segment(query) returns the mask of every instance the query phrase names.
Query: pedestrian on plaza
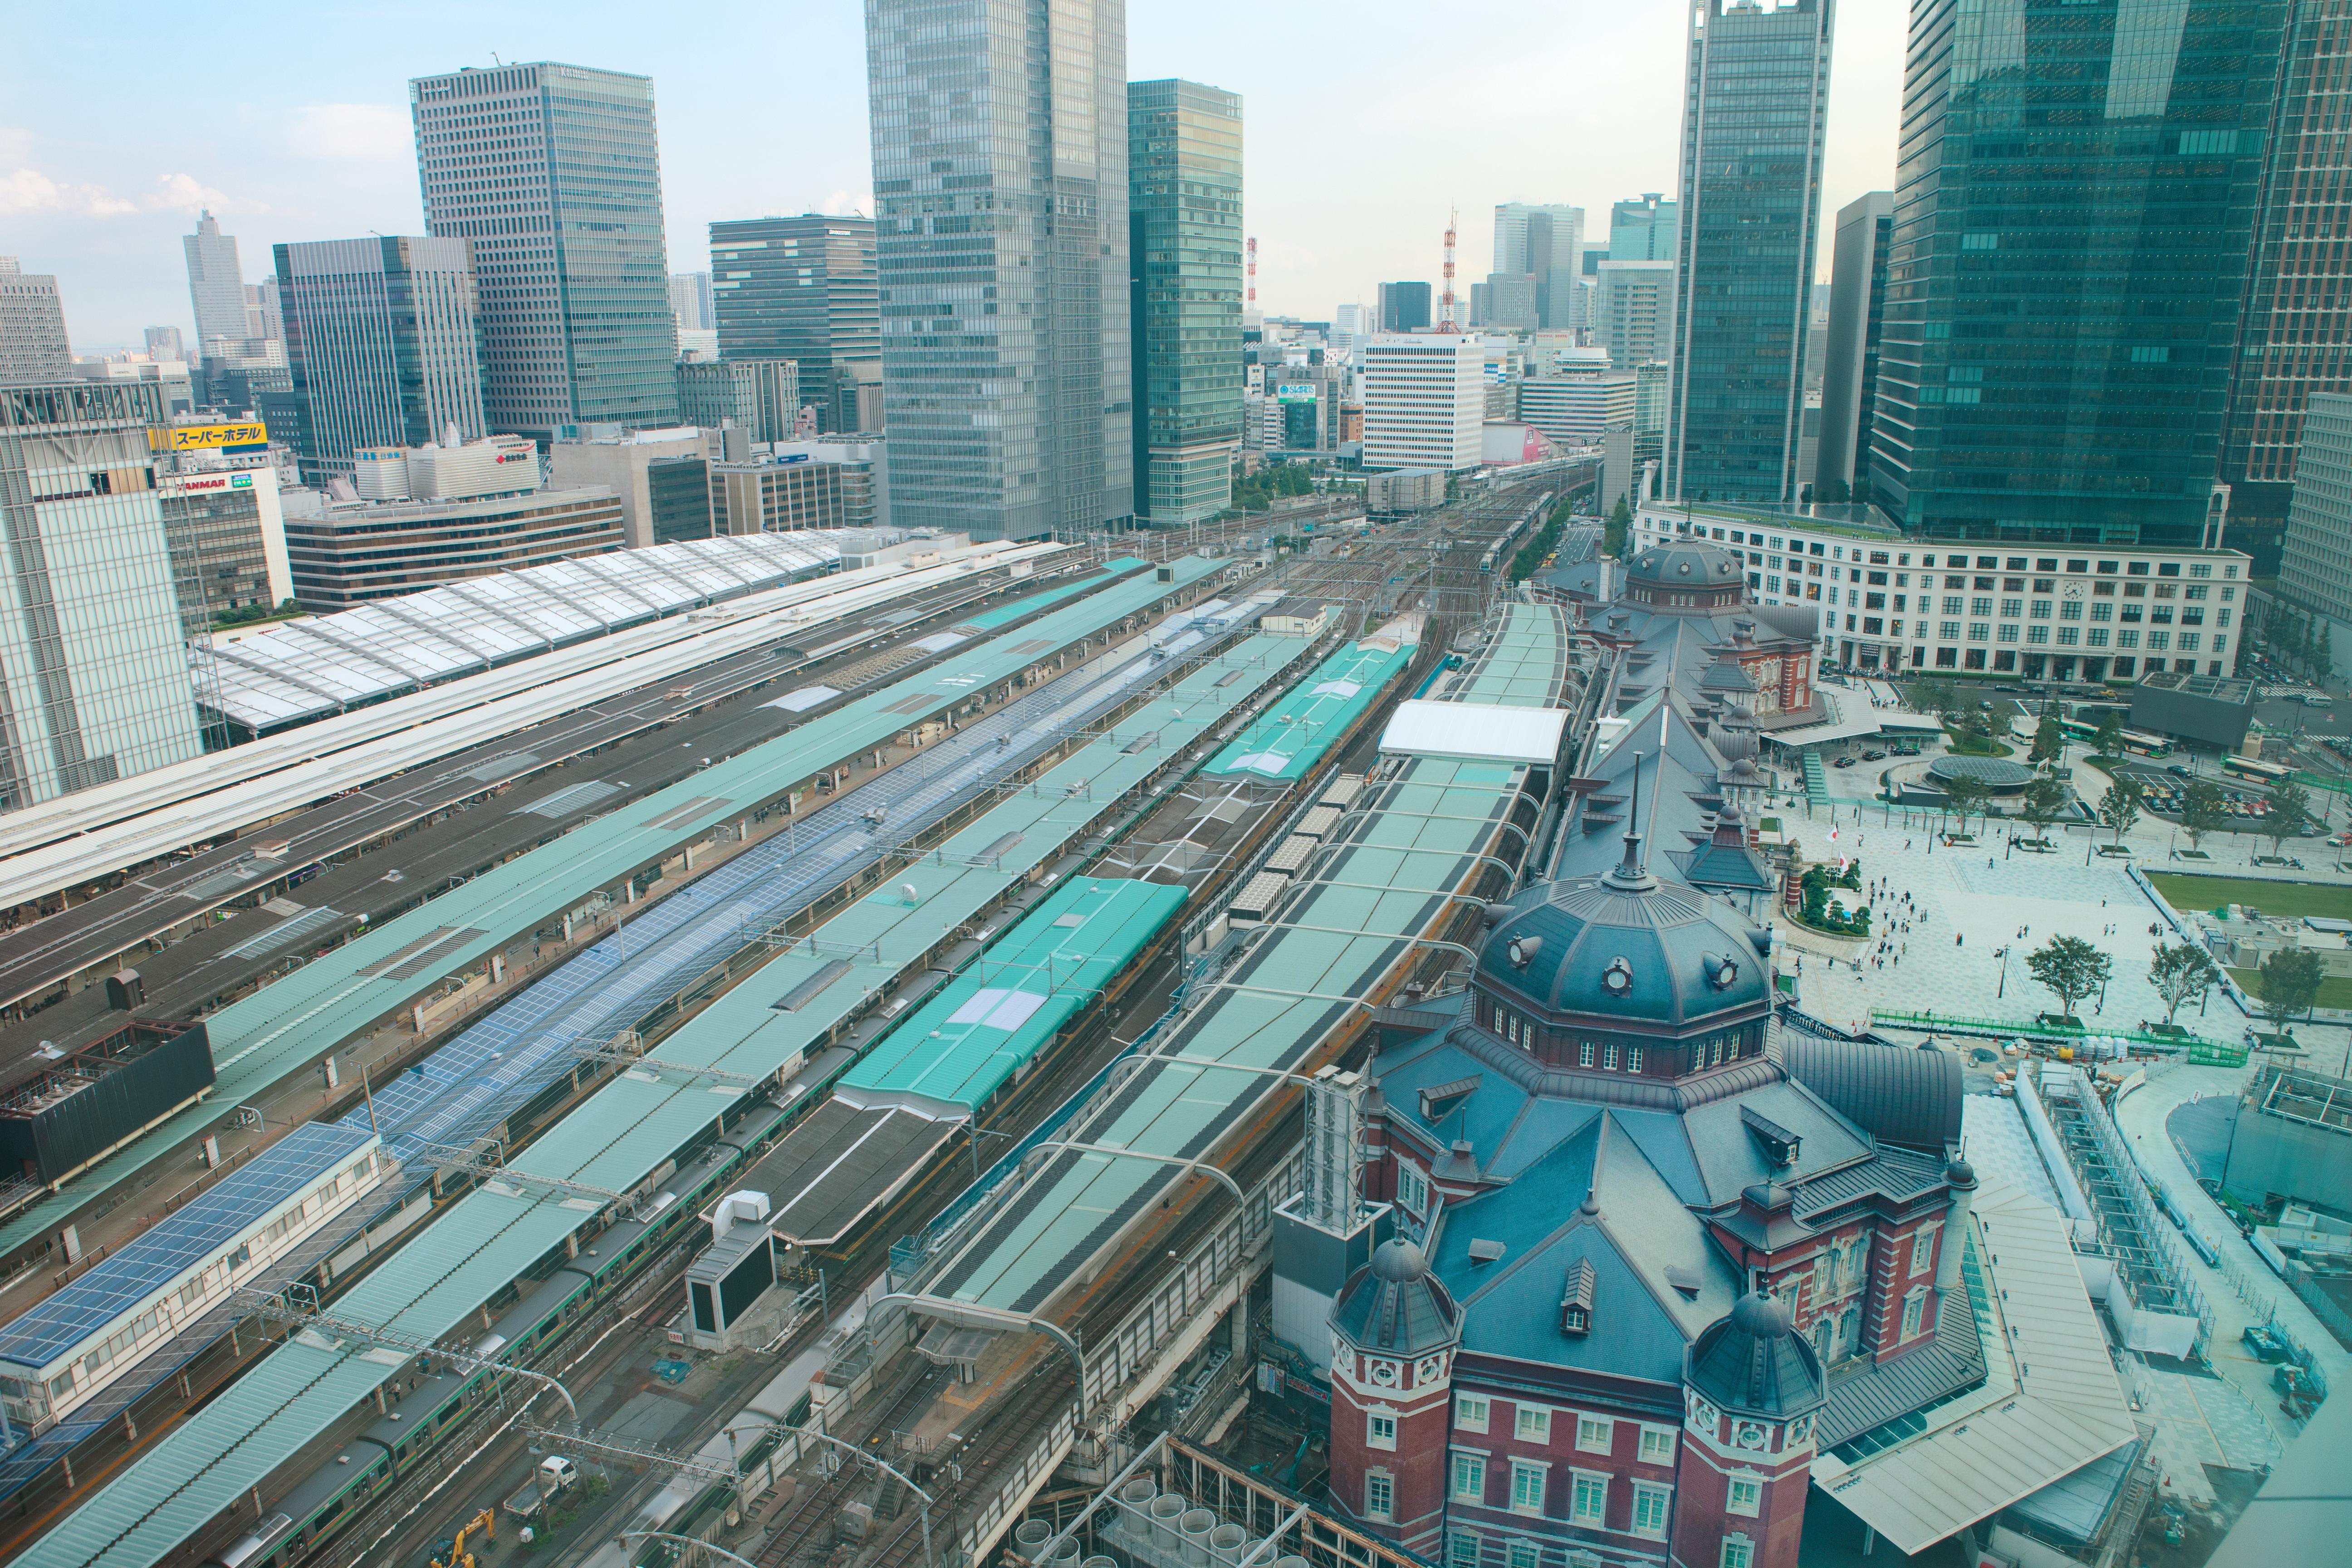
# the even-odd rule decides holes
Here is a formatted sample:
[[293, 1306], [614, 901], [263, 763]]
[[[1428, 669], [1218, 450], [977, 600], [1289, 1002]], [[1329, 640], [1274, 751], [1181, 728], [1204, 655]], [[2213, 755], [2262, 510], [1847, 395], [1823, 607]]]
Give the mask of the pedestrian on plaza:
[[1955, 942], [1956, 948], [1964, 945], [1964, 933], [1956, 933]]

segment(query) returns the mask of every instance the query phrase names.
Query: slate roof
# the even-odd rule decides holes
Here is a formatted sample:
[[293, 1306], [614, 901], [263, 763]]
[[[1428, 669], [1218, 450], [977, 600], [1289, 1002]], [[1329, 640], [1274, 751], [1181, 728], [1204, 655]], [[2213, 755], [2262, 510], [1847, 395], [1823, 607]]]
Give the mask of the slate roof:
[[1727, 1413], [1779, 1419], [1795, 1416], [1818, 1407], [1822, 1402], [1822, 1372], [1811, 1346], [1793, 1331], [1785, 1308], [1769, 1297], [1755, 1293], [1738, 1301], [1725, 1319], [1709, 1326], [1690, 1348], [1685, 1369], [1686, 1384]]

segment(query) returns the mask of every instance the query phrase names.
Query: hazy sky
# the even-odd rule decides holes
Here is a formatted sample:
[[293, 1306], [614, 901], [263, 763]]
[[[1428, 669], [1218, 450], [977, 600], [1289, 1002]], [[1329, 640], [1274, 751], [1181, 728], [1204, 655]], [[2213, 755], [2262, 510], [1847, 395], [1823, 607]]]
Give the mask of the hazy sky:
[[[0, 254], [17, 254], [26, 270], [58, 274], [76, 352], [136, 346], [147, 323], [193, 324], [180, 239], [205, 205], [238, 239], [247, 280], [265, 278], [276, 242], [422, 231], [405, 85], [413, 75], [543, 58], [646, 73], [656, 79], [671, 270], [706, 268], [710, 220], [811, 210], [871, 210], [861, 6], [848, 0], [662, 11], [641, 4], [418, 3], [326, 7], [251, 0], [208, 21], [184, 6], [39, 5], [17, 13], [0, 68]], [[1675, 188], [1685, 9], [1670, 0], [1464, 0], [1407, 6], [1391, 0], [1129, 0], [1129, 78], [1192, 77], [1244, 96], [1248, 227], [1261, 240], [1260, 307], [1320, 318], [1341, 300], [1371, 300], [1379, 279], [1437, 278], [1447, 206], [1461, 208], [1461, 290], [1488, 269], [1493, 205], [1513, 200], [1581, 204], [1597, 236], [1611, 200]], [[1892, 179], [1906, 8], [1890, 0], [1849, 0], [1840, 9], [1823, 214]]]

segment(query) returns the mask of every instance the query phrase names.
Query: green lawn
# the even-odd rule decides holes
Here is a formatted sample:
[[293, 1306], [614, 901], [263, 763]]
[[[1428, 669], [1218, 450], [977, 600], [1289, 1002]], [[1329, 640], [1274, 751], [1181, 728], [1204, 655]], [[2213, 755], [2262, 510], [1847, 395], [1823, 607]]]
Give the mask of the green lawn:
[[2231, 902], [2252, 907], [2269, 916], [2285, 918], [2316, 917], [2352, 919], [2352, 887], [2149, 872], [2149, 879], [2175, 909], [2183, 911], [2208, 911]]
[[[2322, 979], [2315, 1005], [2319, 1007], [2333, 1009], [2352, 1009], [2352, 977], [2329, 976]], [[2226, 972], [2252, 997], [2257, 997], [2258, 974], [2254, 970], [2232, 968]]]

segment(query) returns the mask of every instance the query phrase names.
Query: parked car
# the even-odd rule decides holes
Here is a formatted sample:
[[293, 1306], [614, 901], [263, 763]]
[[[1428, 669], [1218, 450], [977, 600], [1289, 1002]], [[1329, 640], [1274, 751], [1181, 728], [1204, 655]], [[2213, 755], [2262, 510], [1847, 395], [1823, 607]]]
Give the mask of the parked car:
[[1863, 761], [1874, 762], [1885, 759], [1886, 754], [1884, 751], [1873, 749], [1862, 752]]
[[1851, 756], [1842, 756], [1833, 760], [1832, 766], [1838, 768], [1848, 768], [1854, 765], [1856, 759]]

